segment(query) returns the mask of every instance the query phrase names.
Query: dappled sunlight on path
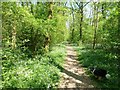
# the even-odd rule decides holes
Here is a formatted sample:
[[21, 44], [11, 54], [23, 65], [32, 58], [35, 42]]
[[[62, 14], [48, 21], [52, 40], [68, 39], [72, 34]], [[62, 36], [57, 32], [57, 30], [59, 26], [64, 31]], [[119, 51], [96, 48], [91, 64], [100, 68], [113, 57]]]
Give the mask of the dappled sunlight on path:
[[70, 46], [66, 46], [67, 51], [67, 55], [65, 61], [64, 68], [63, 66], [63, 71], [61, 72], [62, 74], [59, 86], [58, 88], [92, 88], [94, 87], [92, 83], [91, 82], [91, 81], [85, 73], [85, 71], [83, 67], [80, 66], [82, 65], [80, 65], [78, 60], [77, 62], [77, 54], [75, 50], [74, 52], [74, 49]]

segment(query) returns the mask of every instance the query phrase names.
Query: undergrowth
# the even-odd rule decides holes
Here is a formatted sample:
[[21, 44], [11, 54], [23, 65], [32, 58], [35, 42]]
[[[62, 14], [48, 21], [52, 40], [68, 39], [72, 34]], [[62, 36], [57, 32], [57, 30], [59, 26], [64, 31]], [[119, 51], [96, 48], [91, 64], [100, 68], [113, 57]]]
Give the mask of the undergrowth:
[[[94, 82], [95, 80], [96, 87], [99, 88], [118, 88], [118, 63], [117, 59], [118, 59], [115, 53], [109, 52], [110, 51], [106, 51], [103, 49], [94, 49], [94, 50], [90, 48], [87, 48], [81, 45], [82, 46], [74, 46], [74, 47], [76, 50], [78, 54], [78, 59], [80, 63], [80, 65], [81, 63], [83, 67], [87, 68], [87, 75], [88, 73], [90, 77]], [[107, 70], [107, 72], [112, 76], [107, 80], [103, 79], [101, 80], [97, 80], [94, 76], [94, 75], [89, 72], [88, 68], [91, 67], [92, 65], [93, 67], [96, 66], [96, 67], [101, 68]]]
[[63, 45], [58, 46], [60, 47], [57, 46], [53, 48], [52, 49], [50, 52], [42, 56], [41, 55], [37, 55], [33, 58], [29, 58], [23, 53], [18, 50], [13, 51], [9, 49], [3, 49], [2, 54], [2, 88], [51, 88], [56, 86], [59, 81], [60, 77], [60, 73], [59, 69], [55, 66], [53, 62], [57, 63], [57, 64], [61, 65], [63, 64], [63, 60], [65, 56], [65, 50]]

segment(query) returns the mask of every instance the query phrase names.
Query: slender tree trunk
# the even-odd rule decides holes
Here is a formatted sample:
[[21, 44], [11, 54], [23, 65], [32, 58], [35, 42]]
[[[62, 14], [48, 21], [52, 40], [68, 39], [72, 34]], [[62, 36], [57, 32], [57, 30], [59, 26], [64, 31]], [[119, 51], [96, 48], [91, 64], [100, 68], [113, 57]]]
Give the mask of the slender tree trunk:
[[[83, 6], [84, 8], [83, 3], [82, 1], [77, 1], [79, 2], [75, 2], [76, 4], [79, 8], [80, 17], [79, 24], [80, 25], [79, 30], [79, 43], [83, 42], [82, 39], [82, 31], [83, 19]], [[86, 5], [87, 5], [87, 4], [86, 3]]]
[[33, 9], [33, 5], [32, 2], [30, 6], [31, 8], [31, 13], [34, 14]]
[[[106, 13], [104, 12], [106, 12], [105, 8], [106, 10], [106, 2], [102, 2], [102, 20], [105, 20], [106, 18]], [[104, 35], [105, 28], [105, 24], [103, 22], [102, 29], [103, 33], [102, 34]], [[101, 46], [104, 47], [103, 43]], [[103, 38], [102, 40], [102, 42], [104, 42]], [[102, 36], [103, 37], [104, 39], [104, 36]]]
[[98, 25], [98, 9], [96, 5], [96, 2], [94, 2], [94, 34], [93, 45], [93, 49], [95, 49], [97, 36], [96, 36]]
[[[105, 11], [106, 5], [106, 3], [104, 1], [102, 4], [102, 12], [103, 20], [107, 19], [106, 18], [106, 13], [105, 15], [106, 9]], [[103, 23], [102, 29], [105, 30], [105, 25]]]
[[83, 2], [81, 2], [80, 15], [81, 15], [80, 22], [80, 32], [79, 30], [80, 36], [80, 41], [82, 41], [82, 29], [83, 17]]
[[74, 38], [74, 28], [73, 26], [72, 33], [72, 42]]
[[71, 4], [72, 10], [72, 20], [73, 18], [72, 23], [72, 42], [74, 38], [74, 17], [75, 19], [74, 14], [74, 9], [72, 5]]

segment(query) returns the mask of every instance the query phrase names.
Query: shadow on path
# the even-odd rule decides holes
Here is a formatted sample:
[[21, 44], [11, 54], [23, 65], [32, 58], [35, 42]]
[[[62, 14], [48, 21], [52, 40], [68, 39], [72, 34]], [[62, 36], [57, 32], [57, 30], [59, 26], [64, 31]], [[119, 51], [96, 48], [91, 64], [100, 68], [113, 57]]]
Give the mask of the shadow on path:
[[60, 69], [62, 75], [61, 78], [60, 83], [58, 87], [59, 88], [93, 88], [94, 86], [91, 82], [90, 78], [85, 74], [85, 71], [83, 67], [80, 66], [82, 65], [80, 65], [78, 60], [77, 62], [77, 57], [78, 59], [76, 51], [74, 51], [74, 50], [71, 46], [67, 45], [69, 46], [66, 46], [67, 52], [67, 54], [64, 65], [63, 67], [58, 64], [54, 62], [54, 65]]
[[62, 72], [68, 75], [69, 76], [73, 77], [73, 78], [78, 80], [82, 82], [87, 85], [91, 84], [90, 83], [89, 84], [87, 80], [86, 82], [86, 78], [89, 78], [83, 74], [84, 75], [78, 75], [72, 72], [65, 69], [61, 66], [57, 64], [55, 64], [61, 71]]

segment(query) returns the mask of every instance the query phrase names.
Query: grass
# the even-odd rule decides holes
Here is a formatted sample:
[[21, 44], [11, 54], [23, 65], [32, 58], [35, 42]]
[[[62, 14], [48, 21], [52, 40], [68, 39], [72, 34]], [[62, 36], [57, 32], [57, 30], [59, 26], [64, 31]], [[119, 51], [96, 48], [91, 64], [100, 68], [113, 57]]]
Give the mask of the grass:
[[66, 52], [65, 54], [65, 49], [64, 45], [61, 45], [53, 47], [51, 51], [46, 54], [42, 56], [41, 55], [37, 55], [33, 58], [29, 58], [25, 55], [21, 53], [23, 52], [19, 52], [15, 51], [13, 54], [13, 51], [9, 50], [4, 50], [2, 54], [4, 54], [1, 56], [6, 56], [2, 58], [6, 60], [2, 60], [2, 88], [51, 88], [56, 87], [57, 83], [59, 82], [60, 76], [60, 70], [55, 66], [53, 62], [58, 63], [56, 64], [62, 65], [64, 63], [64, 59]]
[[74, 47], [78, 53], [78, 57], [79, 57], [78, 59], [80, 63], [80, 65], [81, 63], [83, 67], [88, 68], [91, 66], [96, 66], [100, 68], [102, 68], [108, 71], [108, 72], [111, 76], [108, 80], [104, 79], [100, 80], [100, 81], [98, 80], [91, 74], [90, 73], [87, 68], [87, 75], [88, 73], [90, 77], [95, 83], [97, 88], [118, 88], [118, 65], [117, 56], [111, 52], [106, 51], [101, 49], [95, 49], [95, 50], [88, 48], [83, 47], [85, 46], [74, 46]]

